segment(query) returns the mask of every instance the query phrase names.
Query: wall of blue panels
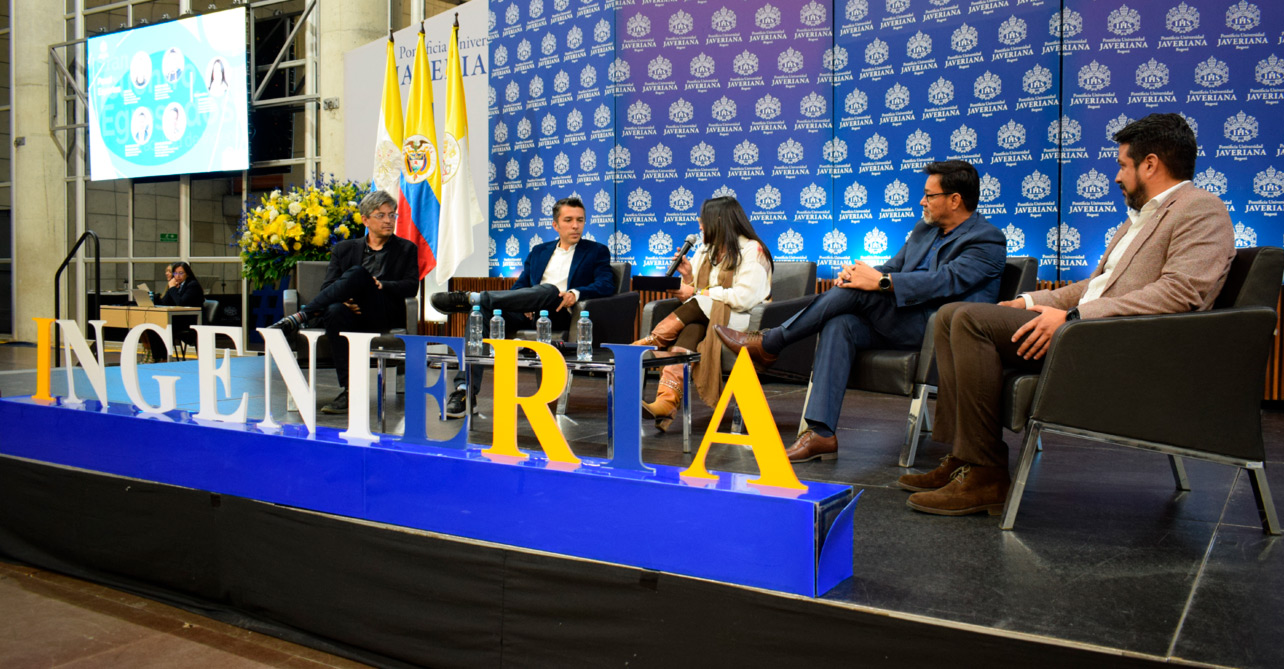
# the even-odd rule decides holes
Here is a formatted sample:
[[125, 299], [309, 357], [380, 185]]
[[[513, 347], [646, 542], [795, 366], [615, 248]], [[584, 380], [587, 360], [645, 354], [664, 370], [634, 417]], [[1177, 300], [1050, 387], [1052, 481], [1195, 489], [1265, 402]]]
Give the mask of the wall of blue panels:
[[1116, 147], [1109, 137], [1130, 120], [1158, 111], [1184, 113], [1195, 128], [1201, 145], [1196, 183], [1227, 200], [1240, 246], [1281, 244], [1284, 203], [1284, 131], [1270, 120], [1284, 98], [1284, 3], [1241, 0], [814, 0], [805, 3], [776, 0], [491, 0], [490, 182], [491, 276], [516, 276], [531, 245], [554, 238], [548, 222], [554, 200], [576, 193], [589, 207], [588, 237], [608, 244], [617, 259], [632, 262], [638, 274], [660, 274], [683, 237], [697, 230], [696, 215], [704, 198], [736, 195], [778, 260], [815, 260], [826, 278], [835, 266], [857, 259], [878, 263], [895, 253], [918, 218], [925, 162], [958, 158], [974, 163], [983, 177], [981, 211], [1008, 236], [1009, 254], [1040, 257], [1042, 279], [1076, 280], [1089, 275], [1126, 211], [1114, 182]]

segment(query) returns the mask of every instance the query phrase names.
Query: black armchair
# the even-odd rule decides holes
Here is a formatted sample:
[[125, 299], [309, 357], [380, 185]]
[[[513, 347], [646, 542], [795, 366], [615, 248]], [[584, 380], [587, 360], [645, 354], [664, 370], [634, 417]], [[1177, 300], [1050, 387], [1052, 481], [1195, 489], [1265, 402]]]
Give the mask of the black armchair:
[[[817, 271], [815, 262], [776, 262], [774, 266], [772, 276], [772, 301], [758, 305], [751, 310], [748, 330], [758, 330], [778, 326], [814, 299]], [[815, 345], [815, 336], [786, 348], [772, 367], [764, 372], [768, 375], [797, 380], [809, 377]], [[681, 300], [674, 298], [649, 302], [643, 308], [638, 335], [644, 336], [658, 323], [680, 306]], [[723, 372], [729, 373], [735, 361], [734, 356], [724, 349], [722, 363]]]
[[[920, 348], [915, 350], [867, 350], [859, 352], [854, 361], [848, 384], [848, 388], [912, 398], [906, 426], [906, 436], [899, 463], [903, 467], [913, 466], [918, 445], [923, 437], [931, 433], [931, 419], [927, 401], [937, 390], [937, 374], [934, 351], [934, 336], [935, 314], [928, 321], [923, 342]], [[1006, 262], [999, 291], [999, 301], [1014, 299], [1020, 293], [1032, 291], [1037, 283], [1038, 260], [1030, 257], [1009, 257]], [[808, 428], [804, 420], [799, 427], [800, 434]]]
[[[284, 313], [288, 315], [299, 311], [301, 305], [305, 305], [320, 291], [329, 263], [328, 261], [303, 261], [296, 264], [298, 271], [297, 288], [285, 290], [283, 298]], [[419, 315], [419, 302], [417, 297], [405, 298], [405, 327], [392, 329], [376, 338], [371, 345], [373, 349], [404, 350], [404, 342], [394, 335], [407, 333], [407, 327], [413, 325], [417, 327]], [[330, 343], [324, 335], [317, 343], [317, 358], [329, 357]]]
[[[631, 290], [631, 263], [612, 262], [611, 267], [616, 283], [616, 294], [605, 297], [581, 300], [574, 305], [571, 323], [569, 330], [553, 331], [553, 339], [557, 341], [578, 342], [579, 338], [576, 325], [580, 311], [588, 311], [593, 324], [593, 346], [598, 347], [605, 343], [628, 343], [634, 340], [634, 326], [641, 294]], [[514, 339], [534, 340], [537, 336], [535, 330], [521, 330], [514, 334]]]
[[1265, 474], [1260, 406], [1266, 363], [1277, 321], [1275, 310], [1284, 269], [1284, 248], [1265, 247], [1238, 250], [1227, 280], [1211, 311], [1163, 315], [1084, 320], [1068, 323], [1055, 333], [1041, 374], [1013, 374], [1006, 380], [1002, 416], [1006, 428], [1026, 433], [1000, 527], [1012, 528], [1043, 431], [1069, 435], [1168, 454], [1178, 489], [1189, 490], [1181, 458], [1189, 457], [1242, 467], [1248, 471], [1264, 530], [1271, 535], [1281, 532]]

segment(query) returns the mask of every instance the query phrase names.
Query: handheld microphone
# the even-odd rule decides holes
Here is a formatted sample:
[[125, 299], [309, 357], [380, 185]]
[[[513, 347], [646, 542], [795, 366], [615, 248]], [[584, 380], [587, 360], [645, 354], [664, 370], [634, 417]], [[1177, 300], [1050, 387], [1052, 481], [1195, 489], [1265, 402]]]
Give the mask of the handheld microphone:
[[677, 257], [672, 261], [664, 276], [671, 277], [676, 271], [682, 259], [701, 238], [699, 234], [693, 233], [685, 238], [684, 242], [678, 253]]

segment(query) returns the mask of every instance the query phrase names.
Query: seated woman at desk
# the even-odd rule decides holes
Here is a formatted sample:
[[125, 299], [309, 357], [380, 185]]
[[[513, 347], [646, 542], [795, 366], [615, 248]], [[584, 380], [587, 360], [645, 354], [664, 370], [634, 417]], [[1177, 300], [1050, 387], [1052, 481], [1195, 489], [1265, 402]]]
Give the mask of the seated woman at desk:
[[[169, 276], [167, 290], [156, 302], [156, 306], [171, 306], [202, 307], [205, 300], [203, 289], [188, 263], [180, 261], [173, 263], [167, 271]], [[167, 362], [167, 354], [163, 341], [154, 332], [148, 331], [144, 334], [154, 362]], [[186, 323], [175, 324], [172, 336], [176, 342], [180, 334], [186, 333], [190, 329]]]
[[199, 307], [204, 305], [204, 294], [202, 286], [194, 275], [190, 266], [187, 262], [180, 261], [173, 264], [171, 274], [167, 283], [167, 290], [156, 304], [163, 306], [180, 306]]
[[[651, 333], [634, 344], [655, 346], [658, 350], [673, 353], [699, 352], [701, 361], [693, 367], [693, 378], [697, 394], [708, 406], [715, 406], [721, 393], [722, 381], [721, 361], [722, 345], [711, 326], [720, 325], [743, 330], [749, 323], [749, 310], [769, 299], [773, 264], [770, 252], [754, 230], [742, 207], [734, 197], [719, 197], [704, 201], [698, 221], [704, 242], [691, 260], [683, 258], [678, 267], [683, 282], [675, 293], [684, 303], [655, 326]], [[656, 400], [641, 406], [654, 419], [657, 430], [666, 431], [682, 398], [682, 366], [672, 365], [663, 368]]]

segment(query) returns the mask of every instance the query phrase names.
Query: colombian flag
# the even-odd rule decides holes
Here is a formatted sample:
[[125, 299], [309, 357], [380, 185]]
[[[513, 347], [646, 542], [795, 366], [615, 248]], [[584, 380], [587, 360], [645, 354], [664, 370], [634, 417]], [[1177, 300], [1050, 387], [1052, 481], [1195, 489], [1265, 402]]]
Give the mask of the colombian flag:
[[442, 209], [439, 230], [437, 281], [444, 284], [453, 274], [462, 260], [473, 252], [473, 227], [484, 221], [471, 177], [467, 117], [461, 61], [458, 46], [458, 19], [456, 18], [449, 47], [447, 63], [447, 108], [445, 122], [445, 132], [441, 148], [442, 174]]
[[400, 93], [400, 88], [395, 65], [395, 46], [393, 37], [390, 31], [387, 49], [385, 78], [375, 145], [374, 168], [374, 186], [391, 194], [394, 198], [398, 198], [402, 166], [403, 116]]
[[424, 31], [420, 27], [412, 73], [410, 96], [406, 116], [402, 146], [403, 161], [396, 232], [397, 236], [416, 242], [418, 249], [420, 280], [436, 267], [434, 249], [438, 243], [438, 231], [441, 208], [441, 175], [434, 117], [431, 73], [425, 48]]

